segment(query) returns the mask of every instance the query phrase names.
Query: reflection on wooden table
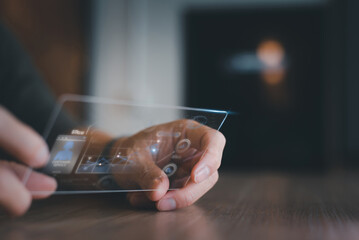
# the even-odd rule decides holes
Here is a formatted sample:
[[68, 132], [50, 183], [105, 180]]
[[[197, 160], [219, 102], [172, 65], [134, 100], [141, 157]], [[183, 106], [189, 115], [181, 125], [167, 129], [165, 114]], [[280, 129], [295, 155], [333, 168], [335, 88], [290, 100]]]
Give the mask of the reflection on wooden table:
[[314, 175], [306, 175], [275, 173], [225, 173], [221, 174], [219, 183], [195, 205], [175, 212], [157, 212], [153, 210], [137, 210], [130, 207], [125, 199], [124, 194], [107, 194], [54, 196], [49, 199], [35, 202], [29, 212], [23, 217], [10, 220], [4, 213], [0, 217], [0, 239], [154, 239], [277, 239], [358, 239], [359, 233], [359, 190], [357, 186], [359, 179], [359, 174], [353, 173], [342, 173]]

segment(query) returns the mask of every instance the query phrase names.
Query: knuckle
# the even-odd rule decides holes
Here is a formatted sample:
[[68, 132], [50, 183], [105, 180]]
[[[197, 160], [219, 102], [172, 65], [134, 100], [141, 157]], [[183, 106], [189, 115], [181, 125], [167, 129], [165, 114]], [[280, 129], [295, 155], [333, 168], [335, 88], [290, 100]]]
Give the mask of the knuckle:
[[182, 120], [177, 120], [179, 121], [179, 125], [182, 126], [183, 126], [188, 129], [195, 129], [200, 127], [204, 124], [202, 124], [192, 119], [180, 119]]
[[177, 121], [176, 120], [176, 125], [180, 126], [178, 127], [180, 128], [187, 131], [189, 130], [188, 127], [189, 126], [191, 126], [191, 124], [195, 124], [193, 120], [185, 119], [181, 119]]
[[183, 124], [187, 123], [188, 119], [178, 119], [180, 120], [176, 120], [175, 123], [182, 124]]
[[150, 169], [146, 168], [144, 169], [143, 169], [141, 174], [140, 175], [140, 179], [141, 183], [146, 183], [146, 185], [150, 182], [147, 180], [149, 180], [151, 176], [151, 172]]

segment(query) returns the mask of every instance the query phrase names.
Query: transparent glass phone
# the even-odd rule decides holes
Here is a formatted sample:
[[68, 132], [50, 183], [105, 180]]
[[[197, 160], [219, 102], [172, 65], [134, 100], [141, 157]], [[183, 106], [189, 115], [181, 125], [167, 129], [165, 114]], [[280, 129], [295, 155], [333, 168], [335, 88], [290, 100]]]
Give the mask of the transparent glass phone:
[[[57, 107], [53, 112], [45, 131], [44, 136], [50, 145], [51, 152], [48, 164], [40, 171], [55, 178], [58, 184], [55, 194], [130, 191], [149, 191], [154, 190], [146, 186], [146, 182], [152, 177], [158, 177], [159, 172], [164, 172], [170, 183], [170, 189], [177, 189], [183, 187], [190, 178], [192, 168], [201, 158], [206, 150], [201, 144], [202, 137], [209, 128], [219, 130], [228, 115], [226, 111], [156, 105], [149, 106], [114, 100], [94, 97], [74, 95], [66, 95], [61, 98]], [[24, 178], [25, 185], [31, 173], [30, 169]]]

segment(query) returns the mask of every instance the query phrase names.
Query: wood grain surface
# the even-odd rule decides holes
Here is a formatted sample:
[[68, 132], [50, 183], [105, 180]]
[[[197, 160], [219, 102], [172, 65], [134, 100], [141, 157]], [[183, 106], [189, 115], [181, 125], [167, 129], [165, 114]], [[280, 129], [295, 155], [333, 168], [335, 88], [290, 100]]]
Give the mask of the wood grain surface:
[[10, 219], [4, 214], [0, 214], [0, 239], [137, 239], [243, 239], [359, 239], [359, 174], [353, 173], [341, 173], [301, 175], [297, 174], [273, 173], [222, 173], [218, 184], [196, 204], [190, 207], [172, 212], [157, 212], [153, 210], [141, 210], [130, 208], [122, 194], [72, 195], [54, 196], [49, 199], [34, 202], [30, 210], [25, 216], [15, 219]]

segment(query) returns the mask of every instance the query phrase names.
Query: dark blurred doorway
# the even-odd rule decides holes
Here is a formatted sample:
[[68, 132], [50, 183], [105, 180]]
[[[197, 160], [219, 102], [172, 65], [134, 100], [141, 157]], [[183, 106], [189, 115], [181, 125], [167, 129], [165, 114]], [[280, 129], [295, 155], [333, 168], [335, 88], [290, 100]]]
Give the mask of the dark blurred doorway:
[[239, 114], [230, 116], [222, 131], [228, 139], [223, 165], [228, 167], [233, 165], [251, 168], [318, 168], [324, 164], [323, 153], [323, 116], [322, 107], [324, 82], [323, 77], [322, 54], [325, 37], [323, 33], [324, 25], [323, 10], [319, 7], [303, 8], [243, 9], [193, 9], [186, 12], [185, 19], [186, 75], [187, 105], [231, 110]]

